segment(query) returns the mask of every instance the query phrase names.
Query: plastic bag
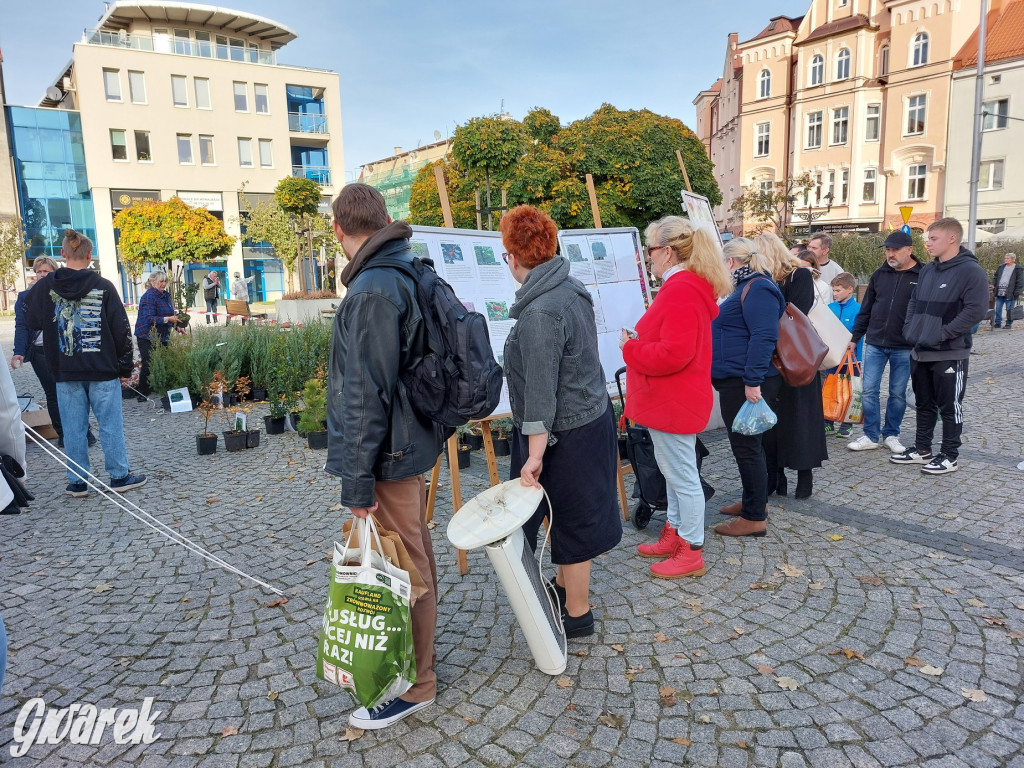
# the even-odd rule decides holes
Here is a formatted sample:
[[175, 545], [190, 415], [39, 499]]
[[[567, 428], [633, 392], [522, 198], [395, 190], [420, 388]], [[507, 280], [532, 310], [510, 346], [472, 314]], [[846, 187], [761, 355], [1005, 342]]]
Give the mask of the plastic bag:
[[745, 401], [733, 421], [732, 430], [737, 433], [749, 436], [758, 435], [771, 429], [777, 422], [777, 416], [763, 399], [756, 402]]
[[[411, 627], [409, 574], [382, 558], [379, 536], [370, 517], [359, 521], [351, 530], [358, 530], [359, 546], [354, 548], [335, 545], [327, 604], [324, 612], [317, 655], [317, 677], [351, 691], [357, 702], [368, 708], [390, 700], [409, 690], [416, 680], [416, 666]], [[377, 541], [377, 552], [370, 546], [371, 538]]]
[[852, 424], [859, 424], [863, 422], [863, 381], [861, 376], [855, 375], [850, 379], [851, 391], [851, 397], [849, 407], [843, 421]]

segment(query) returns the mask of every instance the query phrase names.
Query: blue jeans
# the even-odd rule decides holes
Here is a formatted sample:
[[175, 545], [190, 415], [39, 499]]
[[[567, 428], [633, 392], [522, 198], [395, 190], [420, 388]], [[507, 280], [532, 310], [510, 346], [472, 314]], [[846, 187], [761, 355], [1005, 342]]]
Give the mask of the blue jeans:
[[658, 466], [667, 481], [667, 516], [669, 524], [675, 528], [678, 536], [693, 546], [702, 546], [704, 541], [704, 522], [705, 500], [696, 461], [696, 435], [668, 433], [649, 429]]
[[910, 349], [878, 347], [866, 343], [864, 353], [862, 402], [864, 418], [863, 429], [865, 435], [874, 442], [878, 442], [880, 437], [881, 418], [880, 399], [880, 385], [885, 365], [889, 364], [889, 388], [886, 410], [885, 426], [881, 430], [881, 438], [898, 437], [906, 409], [906, 394], [910, 373]]
[[995, 299], [994, 322], [994, 327], [1000, 327], [1002, 324], [1003, 309], [1005, 306], [1006, 312], [1006, 328], [1012, 327], [1012, 312], [1016, 304], [1016, 300], [1010, 297], [1001, 297], [997, 296]]
[[[57, 393], [64, 433], [64, 449], [68, 456], [85, 470], [90, 470], [87, 438], [90, 406], [99, 424], [100, 441], [104, 452], [106, 470], [112, 479], [121, 479], [127, 476], [130, 470], [124, 439], [121, 388], [118, 378], [106, 381], [85, 381], [57, 382]], [[82, 482], [84, 478], [70, 468], [67, 474], [69, 483]]]

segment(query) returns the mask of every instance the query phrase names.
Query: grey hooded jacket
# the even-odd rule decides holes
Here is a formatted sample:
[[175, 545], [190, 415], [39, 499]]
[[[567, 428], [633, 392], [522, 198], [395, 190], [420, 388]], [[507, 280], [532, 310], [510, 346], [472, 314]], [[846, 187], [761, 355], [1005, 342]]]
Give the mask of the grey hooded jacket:
[[610, 403], [598, 351], [596, 322], [592, 298], [582, 283], [570, 275], [570, 263], [562, 257], [557, 257], [532, 269], [516, 295], [516, 301], [508, 313], [518, 321], [506, 340], [504, 351], [504, 368], [509, 391], [514, 423], [527, 435], [563, 431], [586, 425], [602, 415]]

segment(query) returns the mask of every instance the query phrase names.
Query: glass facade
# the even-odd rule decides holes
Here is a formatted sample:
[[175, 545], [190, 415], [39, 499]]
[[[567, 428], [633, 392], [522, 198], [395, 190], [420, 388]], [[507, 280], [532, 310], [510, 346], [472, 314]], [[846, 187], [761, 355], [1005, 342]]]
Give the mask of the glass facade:
[[96, 242], [94, 210], [86, 172], [80, 114], [76, 111], [11, 106], [7, 108], [10, 123], [17, 184], [19, 191], [22, 219], [29, 244], [28, 259], [45, 254], [59, 259], [64, 230], [71, 226]]

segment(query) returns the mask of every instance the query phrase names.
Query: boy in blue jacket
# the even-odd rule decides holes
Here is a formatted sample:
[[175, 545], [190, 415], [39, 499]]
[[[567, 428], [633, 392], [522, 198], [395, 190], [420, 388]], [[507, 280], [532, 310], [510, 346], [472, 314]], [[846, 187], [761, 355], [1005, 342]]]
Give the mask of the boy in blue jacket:
[[[860, 310], [860, 304], [855, 297], [856, 279], [852, 274], [844, 272], [835, 277], [831, 283], [834, 300], [829, 307], [847, 329], [852, 331], [856, 318]], [[852, 434], [852, 424], [844, 421], [837, 430], [832, 422], [826, 421], [825, 426], [826, 433], [832, 433], [841, 438], [849, 438]], [[855, 355], [855, 362], [861, 361], [863, 348], [863, 339], [857, 343]]]

